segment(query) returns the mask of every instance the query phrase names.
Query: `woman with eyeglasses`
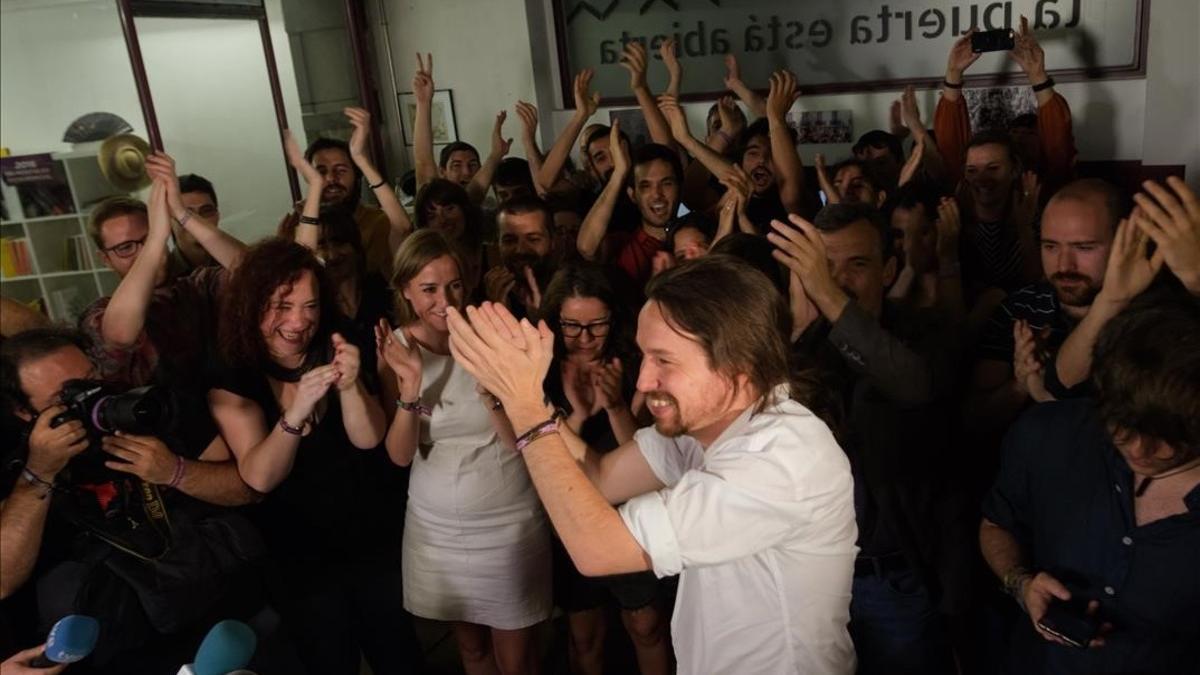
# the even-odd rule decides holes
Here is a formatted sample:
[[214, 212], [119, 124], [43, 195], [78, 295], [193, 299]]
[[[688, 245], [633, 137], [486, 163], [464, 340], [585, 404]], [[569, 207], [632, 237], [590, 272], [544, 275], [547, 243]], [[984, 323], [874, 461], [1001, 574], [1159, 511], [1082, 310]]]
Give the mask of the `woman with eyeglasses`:
[[447, 308], [463, 309], [465, 290], [457, 247], [437, 230], [421, 229], [407, 237], [396, 254], [392, 283], [396, 291], [396, 314], [401, 324], [395, 331], [383, 321], [375, 333], [386, 399], [395, 401], [392, 422], [384, 444], [394, 463], [412, 467], [402, 549], [405, 607], [416, 616], [452, 623], [466, 673], [526, 674], [540, 671], [534, 640], [534, 626], [548, 618], [552, 609], [549, 525], [521, 456], [513, 449], [515, 441], [506, 416], [494, 398], [478, 390], [478, 382], [450, 356]]
[[[586, 262], [564, 265], [547, 286], [540, 312], [555, 332], [555, 355], [545, 381], [545, 392], [553, 404], [567, 411], [566, 425], [592, 448], [603, 453], [631, 440], [639, 425], [634, 412], [642, 408], [642, 396], [634, 391], [640, 359], [632, 338], [634, 320], [618, 298], [603, 268]], [[659, 606], [660, 583], [651, 571], [592, 579], [581, 576], [560, 543], [555, 539], [555, 594], [557, 603], [568, 615], [569, 656], [574, 674], [603, 673], [605, 606], [611, 593], [621, 607], [622, 620], [633, 643], [641, 674], [670, 672], [670, 649], [665, 611]]]

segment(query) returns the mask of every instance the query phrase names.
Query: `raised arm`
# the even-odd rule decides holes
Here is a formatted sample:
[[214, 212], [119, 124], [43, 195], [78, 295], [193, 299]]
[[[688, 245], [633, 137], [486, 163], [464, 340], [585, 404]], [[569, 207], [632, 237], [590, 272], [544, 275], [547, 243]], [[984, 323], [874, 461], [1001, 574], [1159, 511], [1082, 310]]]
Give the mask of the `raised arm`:
[[179, 183], [174, 159], [162, 151], [154, 153], [146, 159], [146, 172], [152, 179], [162, 177], [167, 182], [167, 203], [169, 212], [174, 221], [187, 231], [206, 252], [223, 267], [231, 270], [235, 268], [242, 254], [246, 249], [246, 245], [228, 233], [221, 230], [212, 222], [195, 213], [189, 212], [183, 204], [179, 190]]
[[962, 177], [966, 154], [966, 146], [970, 139], [971, 133], [969, 114], [961, 92], [964, 73], [980, 56], [972, 51], [971, 37], [976, 30], [973, 29], [954, 42], [948, 56], [947, 67], [942, 88], [942, 95], [935, 110], [934, 129], [950, 182], [954, 186]]
[[368, 143], [371, 129], [371, 120], [369, 112], [363, 108], [347, 107], [343, 111], [354, 129], [349, 144], [351, 158], [359, 169], [388, 219], [390, 227], [388, 241], [391, 257], [393, 257], [403, 240], [413, 229], [413, 225], [407, 213], [397, 198], [392, 185], [378, 171], [371, 160]]
[[413, 88], [416, 105], [414, 120], [414, 137], [413, 141], [414, 163], [417, 190], [438, 177], [438, 167], [434, 156], [431, 112], [434, 84], [432, 69], [432, 55], [428, 53], [423, 57], [418, 51], [417, 55], [418, 67], [413, 79]]
[[165, 263], [167, 240], [170, 234], [170, 229], [166, 195], [168, 187], [166, 179], [160, 176], [153, 181], [148, 208], [149, 233], [133, 264], [114, 292], [101, 320], [101, 335], [105, 342], [118, 348], [127, 348], [135, 344], [143, 332], [147, 309], [152, 298], [157, 274]]
[[898, 102], [902, 125], [912, 135], [916, 145], [913, 152], [917, 157], [917, 168], [926, 175], [937, 181], [942, 181], [945, 177], [945, 168], [935, 140], [928, 131], [921, 117], [914, 90], [911, 85], [906, 88]]
[[538, 144], [536, 133], [538, 125], [538, 109], [530, 103], [523, 101], [518, 101], [515, 107], [515, 111], [520, 119], [522, 127], [521, 138], [522, 144], [534, 183], [536, 191], [540, 194], [544, 194], [547, 188], [537, 183], [538, 177], [544, 162], [545, 158]]
[[301, 213], [295, 232], [295, 241], [315, 252], [319, 250], [320, 234], [319, 214], [321, 197], [325, 179], [307, 159], [289, 130], [284, 130], [285, 150], [290, 163], [305, 181], [308, 187]]
[[547, 154], [544, 162], [537, 176], [536, 183], [549, 191], [557, 181], [576, 142], [588, 119], [595, 114], [600, 102], [599, 92], [590, 92], [590, 85], [594, 72], [590, 69], [585, 69], [575, 76], [573, 84], [575, 107], [575, 113], [558, 137]]
[[473, 202], [477, 204], [482, 202], [491, 186], [494, 174], [500, 162], [510, 151], [513, 139], [505, 139], [503, 135], [503, 125], [506, 120], [507, 114], [506, 110], [500, 110], [496, 116], [492, 132], [490, 153], [480, 168], [472, 178], [466, 189]]
[[777, 172], [779, 193], [783, 206], [788, 213], [802, 213], [804, 176], [803, 168], [786, 116], [799, 94], [797, 90], [795, 76], [787, 70], [781, 70], [772, 75], [767, 102], [769, 133], [773, 162]]
[[607, 232], [614, 209], [622, 191], [625, 187], [630, 168], [629, 150], [621, 140], [619, 121], [614, 119], [610, 131], [610, 151], [614, 164], [612, 174], [597, 200], [587, 214], [579, 230], [576, 243], [577, 249], [584, 259], [595, 260], [599, 249]]
[[674, 137], [680, 146], [706, 167], [712, 175], [724, 176], [733, 165], [717, 152], [703, 143], [699, 142], [691, 133], [686, 120], [686, 115], [674, 97], [664, 95], [659, 98], [659, 106], [668, 122]]
[[745, 207], [750, 197], [751, 191], [749, 178], [742, 167], [735, 165], [719, 180], [726, 190], [718, 204], [718, 228], [713, 237], [710, 247], [736, 230], [749, 234], [757, 234], [755, 227], [746, 214]]
[[668, 38], [662, 42], [659, 48], [659, 54], [662, 61], [668, 72], [668, 85], [664, 93], [678, 98], [680, 91], [682, 80], [682, 68], [680, 64], [676, 53], [677, 45], [676, 41], [672, 38]]
[[736, 58], [733, 54], [727, 54], [725, 58], [726, 74], [724, 80], [725, 87], [733, 92], [751, 112], [760, 117], [767, 115], [767, 101], [748, 87], [742, 80], [739, 65]]
[[276, 488], [289, 474], [293, 465], [301, 436], [285, 430], [285, 425], [291, 429], [301, 429], [303, 433], [311, 433], [311, 416], [317, 404], [335, 383], [338, 373], [331, 363], [309, 371], [302, 376], [290, 407], [281, 413], [280, 422], [269, 428], [263, 411], [258, 404], [232, 392], [220, 388], [209, 390], [210, 410], [221, 433], [237, 461], [238, 471], [245, 483], [258, 492], [266, 494]]
[[652, 141], [669, 147], [673, 144], [670, 130], [646, 82], [647, 52], [642, 42], [632, 41], [626, 45], [620, 63], [630, 74], [630, 86], [642, 112]]

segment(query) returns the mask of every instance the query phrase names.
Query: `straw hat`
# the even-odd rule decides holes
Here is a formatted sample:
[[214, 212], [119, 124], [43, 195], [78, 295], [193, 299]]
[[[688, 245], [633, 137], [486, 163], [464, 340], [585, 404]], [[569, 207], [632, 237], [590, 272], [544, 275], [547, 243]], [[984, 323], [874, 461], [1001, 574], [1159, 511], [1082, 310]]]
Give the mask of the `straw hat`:
[[101, 171], [107, 180], [117, 189], [124, 192], [130, 192], [142, 189], [152, 182], [146, 171], [145, 161], [151, 150], [147, 142], [134, 134], [121, 134], [107, 138], [101, 145], [98, 155], [98, 161]]

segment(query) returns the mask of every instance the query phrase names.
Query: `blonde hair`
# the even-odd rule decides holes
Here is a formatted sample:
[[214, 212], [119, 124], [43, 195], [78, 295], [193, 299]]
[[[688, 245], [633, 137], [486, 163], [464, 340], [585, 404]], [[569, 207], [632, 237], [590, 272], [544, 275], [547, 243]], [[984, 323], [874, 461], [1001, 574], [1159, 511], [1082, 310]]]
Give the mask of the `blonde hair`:
[[406, 325], [416, 321], [418, 317], [403, 293], [404, 287], [422, 271], [430, 262], [444, 256], [449, 256], [455, 262], [461, 274], [463, 267], [462, 260], [456, 249], [440, 231], [429, 229], [422, 229], [414, 232], [407, 237], [397, 251], [393, 264], [391, 284], [395, 294], [395, 314], [400, 325]]

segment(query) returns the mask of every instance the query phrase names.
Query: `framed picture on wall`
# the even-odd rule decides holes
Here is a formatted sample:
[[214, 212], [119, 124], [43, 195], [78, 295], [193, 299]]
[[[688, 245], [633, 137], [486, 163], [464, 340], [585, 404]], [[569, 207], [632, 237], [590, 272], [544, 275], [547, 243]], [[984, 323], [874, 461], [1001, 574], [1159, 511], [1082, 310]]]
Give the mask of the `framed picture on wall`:
[[[447, 144], [458, 140], [451, 90], [447, 89], [434, 90], [431, 106], [432, 141], [435, 146]], [[415, 139], [415, 117], [417, 102], [414, 92], [402, 92], [398, 94], [401, 110], [401, 118], [402, 130], [406, 146], [413, 146]]]

